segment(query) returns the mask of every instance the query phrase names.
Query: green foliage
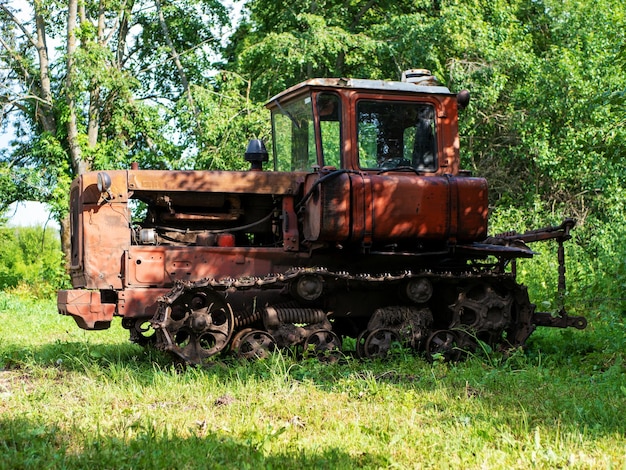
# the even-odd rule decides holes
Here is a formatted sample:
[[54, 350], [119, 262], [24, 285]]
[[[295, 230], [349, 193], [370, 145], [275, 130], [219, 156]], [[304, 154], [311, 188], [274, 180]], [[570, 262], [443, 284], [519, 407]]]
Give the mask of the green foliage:
[[252, 98], [265, 99], [289, 85], [314, 76], [344, 76], [397, 79], [402, 70], [418, 66], [429, 68], [453, 90], [469, 88], [473, 95], [472, 106], [461, 115], [462, 155], [464, 164], [489, 179], [491, 203], [504, 207], [515, 205], [531, 210], [537, 194], [548, 205], [581, 218], [579, 212], [603, 198], [597, 192], [623, 186], [624, 123], [624, 36], [626, 16], [623, 1], [609, 0], [598, 2], [512, 1], [406, 2], [377, 2], [301, 1], [288, 3], [258, 0], [247, 3], [251, 15], [235, 34], [226, 53], [227, 67], [252, 78]]
[[[184, 108], [178, 101], [186, 101], [185, 85], [172, 57], [179, 56], [188, 83], [210, 87], [207, 75], [219, 47], [223, 28], [229, 22], [224, 5], [215, 0], [168, 0], [160, 2], [158, 10], [153, 2], [109, 2], [105, 5], [97, 2], [83, 2], [76, 32], [77, 47], [71, 58], [72, 70], [67, 70], [67, 34], [68, 7], [66, 3], [31, 1], [24, 5], [0, 5], [0, 26], [3, 38], [0, 57], [5, 85], [1, 97], [3, 130], [13, 129], [16, 141], [0, 155], [0, 207], [24, 198], [48, 202], [60, 220], [66, 213], [70, 181], [82, 170], [106, 168], [128, 168], [131, 162], [137, 162], [144, 168], [184, 168], [202, 148], [202, 144], [184, 133], [196, 133], [198, 122], [184, 122], [190, 117], [177, 114]], [[60, 44], [58, 51], [46, 50], [49, 63], [42, 59], [35, 45], [38, 33], [41, 39]], [[71, 115], [76, 117], [76, 139], [70, 142]], [[15, 182], [4, 176], [6, 167], [20, 177]], [[70, 152], [76, 143], [80, 149], [80, 155]], [[163, 22], [159, 18], [159, 11], [163, 13]]]
[[355, 2], [298, 0], [294, 2], [260, 0], [247, 3], [251, 17], [241, 23], [224, 53], [227, 68], [252, 79], [251, 95], [254, 100], [266, 100], [283, 89], [307, 78], [323, 77], [390, 78], [396, 78], [400, 71], [395, 64], [381, 61], [381, 50], [386, 50], [386, 40], [378, 38], [376, 26], [398, 15], [411, 11], [416, 7], [408, 2], [381, 1], [377, 2]]
[[[214, 84], [209, 87], [192, 86], [192, 93], [197, 112], [195, 116], [185, 103], [180, 103], [182, 108], [178, 114], [183, 117], [180, 122], [190, 139], [186, 144], [199, 149], [190, 166], [196, 169], [246, 169], [250, 166], [243, 158], [249, 139], [258, 138], [269, 142], [270, 138], [269, 113], [264, 109], [263, 104], [252, 101], [249, 96], [250, 83], [234, 73], [222, 72], [214, 76]], [[200, 135], [195, 136], [188, 126], [198, 126], [202, 131]]]
[[281, 32], [271, 32], [258, 43], [252, 44], [241, 52], [238, 61], [243, 69], [253, 72], [253, 78], [251, 95], [259, 100], [266, 100], [275, 94], [303, 79], [318, 76], [343, 76], [345, 69], [353, 69], [363, 75], [363, 65], [367, 57], [375, 58], [376, 41], [368, 35], [347, 31], [341, 26], [332, 24], [324, 17], [312, 14], [298, 14], [294, 19], [295, 23], [292, 29]]
[[61, 251], [58, 236], [49, 229], [45, 230], [39, 227], [25, 227], [13, 228], [1, 227], [0, 232], [0, 290], [22, 291], [26, 295], [32, 295], [39, 298], [47, 298], [53, 296], [58, 288], [66, 286], [68, 282], [64, 267], [64, 259]]
[[13, 169], [14, 175], [14, 182], [17, 192], [8, 202], [28, 200], [36, 200], [49, 203], [52, 212], [59, 219], [68, 213], [69, 195], [69, 187], [71, 180], [70, 164], [67, 160], [67, 155], [60, 140], [49, 132], [44, 132], [34, 136], [30, 141], [20, 142], [16, 144], [13, 158], [18, 158], [19, 164]]
[[[159, 2], [170, 37], [175, 50], [178, 54], [185, 72], [190, 82], [197, 86], [206, 86], [209, 81], [209, 73], [213, 68], [212, 63], [220, 47], [223, 28], [229, 23], [225, 6], [217, 0], [169, 0]], [[159, 21], [157, 8], [136, 9], [134, 20], [139, 31], [137, 39], [141, 45], [131, 59], [139, 66], [143, 67], [137, 75], [144, 87], [151, 87], [158, 91], [158, 96], [174, 103], [185, 99], [181, 91], [180, 77], [172, 57], [172, 50], [166, 40], [162, 26]]]

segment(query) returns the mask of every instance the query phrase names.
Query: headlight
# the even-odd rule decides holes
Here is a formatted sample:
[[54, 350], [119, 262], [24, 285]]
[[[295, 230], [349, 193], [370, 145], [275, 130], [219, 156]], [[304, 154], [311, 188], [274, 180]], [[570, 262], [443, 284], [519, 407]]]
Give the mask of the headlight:
[[97, 175], [97, 184], [98, 190], [102, 193], [109, 193], [111, 186], [111, 178], [107, 173], [103, 172], [99, 172]]

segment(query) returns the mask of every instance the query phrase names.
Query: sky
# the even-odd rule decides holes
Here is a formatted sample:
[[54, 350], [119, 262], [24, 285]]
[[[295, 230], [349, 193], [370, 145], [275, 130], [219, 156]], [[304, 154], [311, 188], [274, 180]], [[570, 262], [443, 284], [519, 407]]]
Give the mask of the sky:
[[44, 204], [31, 201], [25, 201], [12, 204], [5, 214], [9, 218], [7, 226], [42, 226], [46, 225], [46, 228], [53, 228], [58, 229], [59, 225], [55, 220], [51, 218], [48, 221], [49, 215], [48, 209]]

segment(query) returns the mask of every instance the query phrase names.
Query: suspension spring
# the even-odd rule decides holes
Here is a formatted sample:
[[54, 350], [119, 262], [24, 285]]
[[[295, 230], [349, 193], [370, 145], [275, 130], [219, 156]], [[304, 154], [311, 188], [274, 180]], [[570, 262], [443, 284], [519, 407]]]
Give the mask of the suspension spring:
[[278, 326], [283, 323], [310, 324], [320, 323], [326, 319], [326, 315], [324, 311], [320, 309], [308, 308], [299, 308], [279, 307], [267, 306], [265, 309], [264, 321], [266, 328]]
[[257, 322], [257, 321], [261, 320], [262, 312], [256, 309], [252, 312], [246, 311], [239, 311], [235, 313], [234, 323], [236, 329], [239, 328], [250, 325]]

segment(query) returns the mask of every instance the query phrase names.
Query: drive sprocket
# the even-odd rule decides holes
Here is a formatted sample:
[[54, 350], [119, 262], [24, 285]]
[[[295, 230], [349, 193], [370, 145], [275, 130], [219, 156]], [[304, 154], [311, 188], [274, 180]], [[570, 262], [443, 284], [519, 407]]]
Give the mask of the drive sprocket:
[[231, 308], [222, 295], [207, 285], [200, 283], [192, 284], [180, 283], [169, 293], [160, 300], [158, 310], [151, 323], [156, 332], [156, 347], [172, 354], [174, 358], [186, 364], [195, 365], [202, 365], [211, 357], [225, 349], [229, 342], [234, 328], [234, 316]]

